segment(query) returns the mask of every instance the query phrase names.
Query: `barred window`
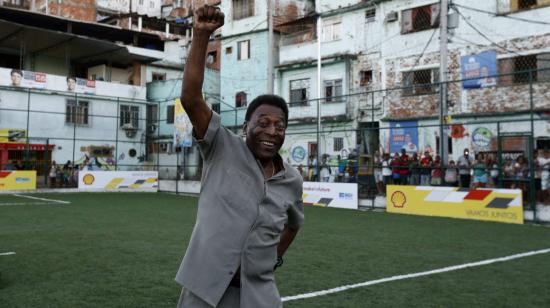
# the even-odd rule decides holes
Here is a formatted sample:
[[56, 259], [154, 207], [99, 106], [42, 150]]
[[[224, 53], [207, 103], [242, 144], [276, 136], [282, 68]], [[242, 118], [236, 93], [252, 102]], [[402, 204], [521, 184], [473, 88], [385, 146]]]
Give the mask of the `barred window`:
[[367, 86], [371, 84], [372, 83], [373, 75], [373, 71], [371, 70], [367, 70], [365, 71], [361, 71], [360, 74], [360, 86]]
[[254, 0], [232, 0], [232, 4], [233, 20], [237, 20], [246, 18], [254, 15]]
[[369, 22], [373, 22], [375, 21], [376, 13], [376, 8], [374, 7], [370, 7], [372, 8], [368, 8], [365, 13], [366, 21]]
[[290, 100], [289, 105], [306, 105], [308, 100], [308, 95], [310, 84], [310, 79], [301, 79], [297, 80], [290, 80]]
[[88, 118], [89, 102], [85, 101], [78, 101], [70, 99], [66, 101], [66, 123], [85, 125], [89, 125]]
[[125, 124], [131, 124], [133, 128], [138, 128], [139, 126], [139, 106], [124, 105], [120, 105], [120, 120], [119, 124], [122, 128]]
[[436, 4], [428, 5], [405, 10], [402, 12], [402, 16], [401, 33], [403, 34], [426, 30], [439, 27], [439, 18], [440, 8], [439, 3]]
[[545, 53], [541, 54], [529, 55], [503, 59], [498, 59], [498, 72], [500, 76], [498, 78], [498, 85], [503, 86], [533, 82], [550, 81], [550, 53]]
[[413, 71], [403, 72], [403, 95], [407, 96], [414, 95], [432, 94], [437, 92], [438, 88], [437, 84], [439, 81], [439, 69], [437, 68], [435, 69], [426, 69]]
[[336, 101], [340, 99], [342, 95], [342, 79], [339, 79], [335, 80], [328, 80], [324, 81], [325, 95], [325, 102], [332, 102]]
[[169, 105], [171, 106], [167, 106], [167, 110], [166, 123], [169, 124], [173, 124], [174, 122], [174, 110], [175, 106], [173, 105]]
[[247, 95], [245, 92], [241, 91], [242, 92], [238, 92], [235, 97], [235, 105], [237, 108], [242, 107], [246, 107], [247, 105]]
[[343, 138], [341, 137], [335, 137], [333, 143], [334, 143], [333, 150], [336, 152], [341, 151], [343, 148]]

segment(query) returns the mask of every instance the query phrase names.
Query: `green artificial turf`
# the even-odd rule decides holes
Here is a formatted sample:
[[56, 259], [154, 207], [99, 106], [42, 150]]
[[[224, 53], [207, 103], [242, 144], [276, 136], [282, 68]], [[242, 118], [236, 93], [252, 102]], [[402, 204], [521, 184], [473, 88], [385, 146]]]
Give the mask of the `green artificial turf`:
[[[0, 196], [0, 252], [15, 251], [16, 255], [0, 256], [0, 307], [175, 307], [180, 291], [179, 285], [173, 281], [194, 224], [196, 212], [196, 198], [166, 194], [124, 193], [113, 194], [97, 193], [31, 195], [36, 197], [69, 201], [71, 204], [27, 204], [1, 205], [39, 201], [11, 196]], [[393, 276], [419, 272], [541, 249], [550, 248], [550, 228], [530, 225], [517, 225], [346, 210], [307, 207], [305, 225], [285, 257], [285, 265], [276, 272], [279, 289], [283, 297]], [[550, 253], [510, 261], [428, 276], [384, 283], [329, 295], [284, 303], [286, 307], [485, 307], [550, 306]]]

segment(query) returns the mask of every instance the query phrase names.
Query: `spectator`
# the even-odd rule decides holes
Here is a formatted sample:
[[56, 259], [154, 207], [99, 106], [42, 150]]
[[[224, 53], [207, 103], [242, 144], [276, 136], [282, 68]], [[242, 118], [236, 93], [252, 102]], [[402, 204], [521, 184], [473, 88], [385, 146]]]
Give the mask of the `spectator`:
[[459, 171], [460, 179], [460, 183], [461, 187], [465, 188], [469, 188], [470, 187], [471, 177], [471, 167], [473, 163], [473, 158], [468, 154], [470, 153], [468, 148], [467, 148], [465, 149], [464, 150], [463, 155], [459, 157], [458, 162]]
[[524, 192], [525, 188], [524, 182], [528, 173], [528, 168], [527, 163], [524, 156], [520, 155], [516, 160], [516, 162], [513, 166], [514, 174], [516, 182], [514, 186], [514, 188], [520, 188]]
[[450, 160], [449, 162], [449, 166], [446, 168], [445, 172], [445, 176], [444, 180], [447, 185], [455, 187], [458, 186], [458, 170], [456, 166], [456, 164], [454, 160]]
[[22, 162], [23, 161], [18, 160], [14, 167], [15, 170], [25, 170], [24, 166]]
[[514, 188], [514, 185], [512, 181], [511, 181], [514, 177], [514, 164], [512, 160], [513, 159], [507, 158], [505, 162], [503, 170], [504, 174], [504, 179], [505, 187], [508, 188]]
[[473, 184], [473, 188], [482, 188], [486, 186], [488, 180], [487, 171], [487, 166], [484, 159], [483, 155], [480, 153], [476, 154], [476, 159], [473, 166], [474, 179]]
[[68, 160], [64, 165], [62, 169], [62, 176], [63, 182], [62, 180], [63, 186], [68, 187], [70, 182], [71, 164], [70, 160]]
[[382, 169], [382, 165], [383, 159], [381, 156], [379, 151], [375, 151], [374, 156], [373, 163], [374, 161], [374, 178], [378, 193], [380, 196], [384, 195], [384, 179]]
[[411, 160], [410, 158], [409, 167], [409, 184], [412, 185], [416, 186], [420, 185], [420, 164], [417, 153], [413, 153]]
[[441, 160], [439, 155], [436, 155], [435, 159], [432, 164], [431, 175], [431, 185], [434, 186], [440, 186], [442, 183], [443, 172], [441, 168]]
[[401, 185], [401, 169], [400, 171], [401, 166], [401, 162], [400, 157], [398, 152], [396, 152], [393, 157], [390, 163], [390, 165], [392, 168], [392, 181], [394, 185]]
[[424, 154], [424, 155], [420, 161], [420, 165], [421, 169], [420, 168], [421, 180], [420, 185], [424, 186], [428, 186], [430, 185], [430, 181], [431, 175], [430, 177], [431, 172], [430, 168], [432, 164], [433, 160], [428, 151], [427, 150]]
[[[391, 163], [389, 154], [388, 153], [384, 153], [382, 163], [382, 173], [384, 180], [384, 186], [388, 185], [392, 183], [392, 171], [390, 167]], [[384, 193], [385, 195], [386, 188], [385, 186], [384, 189]]]
[[550, 187], [549, 183], [550, 179], [550, 153], [547, 149], [543, 151], [542, 155], [539, 155], [538, 159], [538, 163], [541, 170], [541, 180], [542, 202], [546, 205], [550, 204]]
[[317, 181], [317, 160], [315, 156], [316, 155], [311, 154], [309, 157], [308, 165], [309, 169], [308, 174], [309, 172], [309, 180], [313, 182]]
[[55, 161], [53, 161], [50, 168], [48, 176], [49, 176], [50, 186], [51, 188], [55, 188], [56, 184], [56, 180], [57, 174], [56, 175], [57, 166]]
[[327, 162], [327, 156], [329, 156], [325, 154], [322, 158], [322, 162], [320, 166], [320, 173], [322, 182], [329, 182], [331, 174], [331, 170], [330, 167]]
[[404, 185], [408, 185], [409, 179], [409, 169], [410, 159], [408, 155], [407, 154], [405, 149], [401, 149], [401, 152], [399, 157], [400, 163], [400, 174], [401, 184]]
[[498, 187], [499, 183], [498, 179], [499, 175], [499, 167], [495, 160], [491, 158], [489, 158], [487, 163], [487, 167], [491, 169], [489, 171], [490, 179], [492, 187]]
[[3, 170], [10, 171], [15, 170], [15, 166], [13, 165], [12, 161], [8, 160], [7, 164], [4, 165]]

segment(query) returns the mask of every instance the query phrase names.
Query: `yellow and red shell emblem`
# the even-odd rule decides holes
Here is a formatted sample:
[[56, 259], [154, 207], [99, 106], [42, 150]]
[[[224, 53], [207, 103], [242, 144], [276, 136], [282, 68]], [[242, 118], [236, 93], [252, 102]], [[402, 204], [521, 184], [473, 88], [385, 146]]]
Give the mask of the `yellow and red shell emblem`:
[[86, 174], [85, 176], [84, 174], [83, 180], [84, 184], [88, 185], [92, 185], [95, 180], [94, 176], [91, 174]]
[[400, 191], [396, 191], [391, 195], [391, 199], [390, 199], [394, 207], [401, 208], [406, 204], [406, 197], [404, 193]]

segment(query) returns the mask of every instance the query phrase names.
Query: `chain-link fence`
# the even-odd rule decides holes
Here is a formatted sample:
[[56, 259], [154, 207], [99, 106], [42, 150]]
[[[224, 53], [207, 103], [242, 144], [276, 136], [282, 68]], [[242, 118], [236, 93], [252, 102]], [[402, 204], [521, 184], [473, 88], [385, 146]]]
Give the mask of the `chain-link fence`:
[[[528, 220], [545, 220], [548, 214], [550, 151], [550, 69], [532, 69], [496, 76], [487, 76], [483, 82], [475, 79], [439, 83], [431, 77], [438, 75], [432, 71], [430, 80], [403, 72], [404, 82], [389, 89], [340, 94], [333, 83], [323, 99], [291, 102], [285, 143], [280, 152], [284, 160], [299, 170], [306, 181], [350, 182], [359, 184], [360, 205], [373, 208], [385, 206], [385, 185], [392, 183], [412, 185], [451, 185], [474, 187], [518, 188], [522, 190]], [[200, 154], [196, 146], [182, 147], [174, 146], [173, 128], [174, 116], [174, 100], [150, 101], [7, 87], [0, 87], [0, 169], [37, 169], [39, 187], [75, 187], [79, 170], [158, 170], [160, 190], [197, 194], [202, 171]], [[247, 106], [236, 108], [222, 102], [215, 96], [206, 96], [207, 100], [222, 117], [222, 123], [239, 135]], [[448, 111], [443, 112], [439, 104], [444, 95]], [[467, 149], [469, 158], [463, 157]], [[476, 86], [468, 87], [475, 80]]]

